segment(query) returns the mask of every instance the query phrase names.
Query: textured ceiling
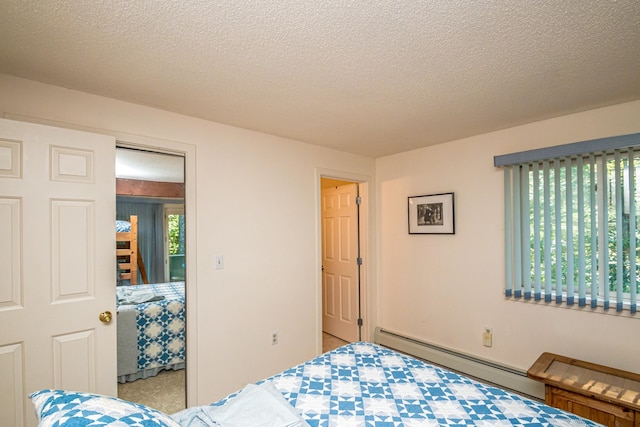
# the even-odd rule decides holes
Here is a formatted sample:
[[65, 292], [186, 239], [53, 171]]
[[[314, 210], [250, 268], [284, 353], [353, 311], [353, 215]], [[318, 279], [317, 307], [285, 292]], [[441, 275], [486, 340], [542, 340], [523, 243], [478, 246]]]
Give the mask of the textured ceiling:
[[583, 110], [640, 99], [640, 0], [434, 0], [430, 1], [266, 0], [243, 1], [183, 0], [0, 0], [0, 72], [347, 151], [376, 157]]

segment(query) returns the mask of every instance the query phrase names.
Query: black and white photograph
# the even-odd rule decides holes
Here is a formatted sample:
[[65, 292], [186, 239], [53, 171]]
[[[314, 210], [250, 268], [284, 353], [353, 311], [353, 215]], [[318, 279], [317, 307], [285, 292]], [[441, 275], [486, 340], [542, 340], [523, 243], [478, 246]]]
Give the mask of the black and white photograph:
[[439, 194], [418, 196], [413, 196], [408, 198], [408, 220], [409, 234], [454, 234], [454, 214], [453, 193], [443, 193]]

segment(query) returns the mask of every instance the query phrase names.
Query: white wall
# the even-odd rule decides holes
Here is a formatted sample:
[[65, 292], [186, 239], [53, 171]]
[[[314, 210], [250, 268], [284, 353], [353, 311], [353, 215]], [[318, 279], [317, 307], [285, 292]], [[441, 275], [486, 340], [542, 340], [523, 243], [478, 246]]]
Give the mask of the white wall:
[[[28, 116], [92, 128], [112, 130], [130, 135], [131, 143], [141, 139], [148, 143], [155, 137], [194, 145], [196, 174], [197, 271], [189, 280], [197, 282], [197, 353], [193, 359], [197, 364], [197, 400], [189, 403], [196, 404], [211, 402], [245, 385], [315, 356], [320, 350], [320, 260], [318, 235], [319, 195], [318, 169], [353, 175], [374, 177], [374, 161], [369, 158], [334, 151], [294, 141], [106, 98], [0, 75], [0, 113], [7, 117]], [[214, 270], [214, 257], [219, 254], [225, 256], [225, 270]], [[271, 346], [271, 331], [279, 331], [279, 345]]]
[[[591, 313], [504, 300], [504, 295], [503, 171], [493, 167], [493, 156], [537, 148], [616, 135], [640, 132], [640, 101], [636, 101], [526, 125], [377, 159], [376, 164], [377, 201], [379, 324], [388, 329], [526, 370], [542, 352], [548, 351], [636, 372], [640, 369], [639, 314], [633, 318]], [[407, 196], [455, 192], [456, 235], [407, 235]], [[482, 347], [482, 332], [484, 326], [493, 328], [493, 348]]]
[[[493, 167], [493, 155], [620, 134], [640, 132], [640, 101], [549, 120], [374, 160], [107, 98], [0, 75], [0, 114], [27, 116], [125, 133], [148, 143], [155, 138], [191, 144], [195, 147], [197, 247], [197, 348], [197, 403], [208, 403], [244, 385], [314, 356], [319, 349], [319, 307], [318, 170], [343, 172], [345, 178], [375, 175], [375, 235], [369, 235], [372, 248], [377, 244], [378, 290], [374, 275], [369, 278], [371, 293], [378, 303], [368, 320], [392, 330], [525, 369], [545, 350], [638, 372], [640, 319], [585, 313], [503, 300], [503, 259], [502, 172]], [[407, 235], [407, 196], [454, 191], [456, 198], [456, 235]], [[482, 347], [481, 334], [484, 325], [494, 329], [494, 347]], [[216, 254], [225, 255], [225, 270], [215, 271], [213, 259]], [[280, 343], [271, 347], [270, 334], [278, 330]]]

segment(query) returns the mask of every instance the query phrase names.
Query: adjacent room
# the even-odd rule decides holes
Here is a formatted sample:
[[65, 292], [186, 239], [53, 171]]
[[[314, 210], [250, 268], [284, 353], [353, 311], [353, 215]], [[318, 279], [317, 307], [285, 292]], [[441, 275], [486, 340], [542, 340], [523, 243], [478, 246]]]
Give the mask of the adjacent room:
[[116, 211], [117, 299], [118, 397], [151, 406], [172, 413], [185, 408], [186, 322], [185, 275], [186, 265], [185, 241], [186, 217], [184, 213], [184, 158], [176, 155], [116, 147]]
[[[636, 309], [640, 256], [640, 4], [637, 0], [563, 2], [463, 1], [353, 3], [335, 0], [219, 2], [45, 0], [40, 2], [0, 1], [0, 106], [0, 359], [0, 401], [0, 425], [30, 427], [61, 412], [45, 410], [67, 399], [103, 406], [142, 403], [145, 415], [173, 426], [259, 400], [310, 426], [478, 424], [487, 421], [516, 425], [638, 425], [640, 421], [640, 319]], [[144, 394], [159, 395], [170, 389], [164, 382], [146, 386], [176, 373], [179, 392], [164, 399], [177, 406], [143, 400]], [[151, 158], [120, 169], [121, 153], [143, 154]], [[438, 395], [451, 397], [451, 406], [443, 405]], [[153, 169], [159, 176], [136, 175]]]

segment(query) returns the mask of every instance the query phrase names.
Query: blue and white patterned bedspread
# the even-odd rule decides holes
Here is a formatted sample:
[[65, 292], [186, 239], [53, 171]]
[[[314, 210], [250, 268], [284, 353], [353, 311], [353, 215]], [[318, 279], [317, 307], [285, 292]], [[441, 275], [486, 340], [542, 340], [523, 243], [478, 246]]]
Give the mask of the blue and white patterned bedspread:
[[185, 303], [184, 282], [130, 286], [126, 286], [126, 290], [133, 290], [144, 289], [163, 296], [162, 300], [132, 305], [127, 304], [123, 305], [118, 304], [118, 381], [122, 383], [155, 375], [162, 369], [182, 369], [185, 365]]
[[138, 369], [140, 370], [170, 365], [185, 362], [185, 303], [184, 282], [143, 285], [137, 286], [150, 286], [155, 293], [164, 295], [164, 300], [138, 304], [137, 308], [136, 321], [138, 333]]
[[131, 230], [131, 224], [129, 221], [121, 220], [116, 220], [116, 232], [130, 232]]
[[[377, 345], [369, 343], [353, 343], [324, 354], [310, 361], [287, 370], [268, 379], [299, 412], [311, 426], [371, 426], [376, 427], [399, 426], [417, 427], [434, 426], [593, 426], [597, 424], [568, 413], [495, 387], [489, 386]], [[224, 404], [232, 396], [213, 405]]]

